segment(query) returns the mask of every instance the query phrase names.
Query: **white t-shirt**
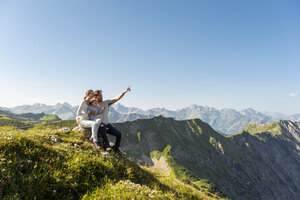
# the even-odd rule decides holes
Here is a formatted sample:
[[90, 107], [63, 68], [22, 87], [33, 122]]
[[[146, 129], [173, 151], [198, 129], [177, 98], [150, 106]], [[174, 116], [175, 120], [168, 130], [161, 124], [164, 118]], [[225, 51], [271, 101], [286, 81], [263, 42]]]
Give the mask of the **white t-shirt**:
[[102, 114], [101, 115], [101, 122], [105, 124], [106, 124], [110, 123], [108, 121], [109, 105], [110, 106], [112, 102], [112, 100], [106, 100], [102, 102], [97, 106], [101, 108], [105, 107], [105, 108]]
[[80, 120], [84, 120], [88, 119], [88, 113], [87, 115], [88, 110], [88, 106], [84, 100], [83, 100], [79, 107], [78, 108], [76, 116], [76, 118], [79, 118]]

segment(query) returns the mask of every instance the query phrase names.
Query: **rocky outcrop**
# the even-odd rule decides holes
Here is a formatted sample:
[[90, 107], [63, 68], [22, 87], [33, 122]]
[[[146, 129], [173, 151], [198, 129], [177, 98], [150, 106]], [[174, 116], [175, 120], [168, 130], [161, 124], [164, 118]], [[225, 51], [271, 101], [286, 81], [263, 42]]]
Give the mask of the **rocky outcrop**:
[[75, 127], [71, 130], [73, 131], [80, 132], [84, 133], [85, 138], [89, 139], [91, 137], [92, 133], [91, 132], [91, 128], [84, 128], [78, 125], [78, 126]]

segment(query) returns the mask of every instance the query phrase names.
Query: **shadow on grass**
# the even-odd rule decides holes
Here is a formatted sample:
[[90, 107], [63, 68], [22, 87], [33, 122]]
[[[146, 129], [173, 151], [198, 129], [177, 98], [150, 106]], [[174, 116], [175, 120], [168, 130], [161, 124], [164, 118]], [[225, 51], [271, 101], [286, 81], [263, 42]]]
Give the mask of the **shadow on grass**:
[[85, 194], [92, 191], [98, 187], [102, 188], [108, 183], [116, 183], [121, 180], [129, 180], [135, 183], [147, 186], [151, 188], [156, 187], [163, 191], [171, 191], [178, 195], [177, 191], [173, 190], [167, 186], [161, 183], [149, 172], [143, 169], [134, 162], [125, 157], [119, 157], [115, 155], [109, 159], [102, 157], [98, 158], [78, 155], [72, 155], [72, 152], [57, 151], [50, 145], [34, 140], [29, 139], [25, 137], [15, 137], [12, 141], [0, 143], [0, 199], [79, 199]]

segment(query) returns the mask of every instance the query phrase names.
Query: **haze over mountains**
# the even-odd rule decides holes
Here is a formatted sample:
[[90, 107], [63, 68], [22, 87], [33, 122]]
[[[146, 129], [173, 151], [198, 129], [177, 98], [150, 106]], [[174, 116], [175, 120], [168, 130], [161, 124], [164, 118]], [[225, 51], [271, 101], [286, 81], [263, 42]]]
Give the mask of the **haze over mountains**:
[[[110, 122], [118, 122], [133, 121], [137, 119], [148, 119], [161, 115], [165, 117], [171, 117], [177, 120], [181, 120], [198, 118], [211, 125], [216, 130], [225, 135], [229, 135], [234, 134], [244, 129], [247, 125], [252, 123], [261, 124], [272, 122], [279, 120], [283, 120], [300, 121], [300, 114], [286, 115], [281, 113], [259, 112], [251, 108], [238, 111], [233, 109], [223, 109], [219, 110], [212, 107], [194, 105], [174, 111], [163, 108], [155, 108], [144, 110], [133, 107], [129, 107], [119, 104], [114, 104], [110, 109], [109, 118]], [[41, 113], [58, 115], [62, 120], [75, 119], [76, 113], [78, 106], [73, 106], [66, 102], [62, 104], [60, 103], [53, 105], [49, 105], [38, 103], [31, 105], [23, 105], [10, 108], [0, 108], [1, 109], [5, 109], [17, 114], [26, 113]]]

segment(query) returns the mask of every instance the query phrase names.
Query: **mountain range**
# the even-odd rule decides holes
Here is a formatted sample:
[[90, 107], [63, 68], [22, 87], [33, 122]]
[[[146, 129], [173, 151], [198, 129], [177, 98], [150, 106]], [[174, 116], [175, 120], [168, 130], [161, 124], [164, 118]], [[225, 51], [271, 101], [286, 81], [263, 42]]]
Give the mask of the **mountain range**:
[[191, 181], [195, 182], [199, 181], [203, 178], [207, 179], [214, 184], [227, 196], [233, 199], [261, 199], [265, 200], [272, 199], [297, 199], [300, 195], [300, 123], [296, 123], [282, 120], [262, 125], [252, 124], [248, 126], [242, 131], [234, 135], [225, 137], [213, 129], [206, 123], [198, 119], [176, 121], [172, 118], [165, 118], [160, 116], [150, 119], [146, 119], [114, 124], [124, 135], [122, 138], [122, 149], [137, 162], [143, 165], [151, 166], [156, 169], [162, 171], [167, 175], [176, 177], [185, 181]]
[[[288, 115], [280, 113], [258, 112], [251, 108], [238, 111], [233, 109], [223, 109], [219, 110], [212, 107], [194, 105], [174, 111], [163, 108], [155, 108], [144, 110], [133, 107], [127, 107], [120, 104], [116, 104], [110, 107], [109, 120], [111, 122], [118, 122], [133, 121], [137, 119], [149, 119], [160, 115], [166, 117], [171, 117], [178, 120], [191, 119], [198, 118], [208, 123], [216, 130], [225, 135], [232, 135], [244, 129], [247, 125], [252, 123], [261, 124], [272, 122], [279, 120], [283, 120], [300, 121], [300, 114]], [[11, 108], [2, 108], [18, 114], [23, 113], [37, 113], [54, 114], [65, 120], [75, 119], [76, 113], [78, 106], [73, 106], [66, 102], [62, 104], [60, 103], [53, 105], [49, 105], [37, 103], [32, 105], [24, 105]]]

